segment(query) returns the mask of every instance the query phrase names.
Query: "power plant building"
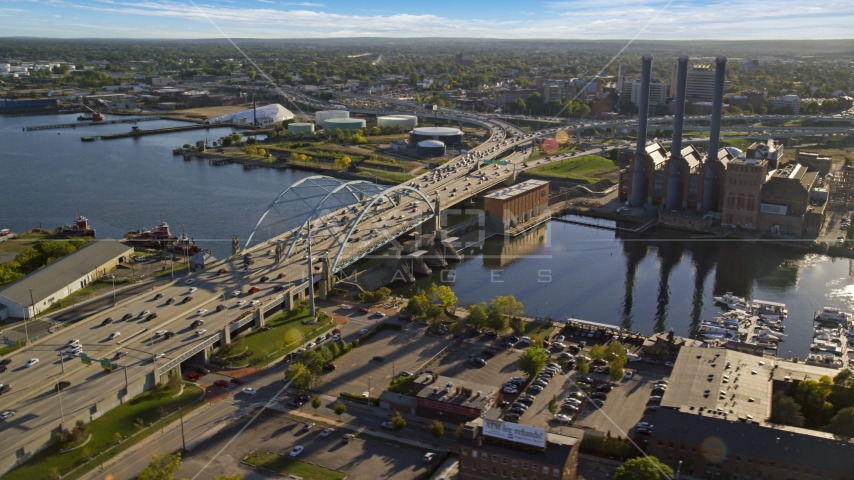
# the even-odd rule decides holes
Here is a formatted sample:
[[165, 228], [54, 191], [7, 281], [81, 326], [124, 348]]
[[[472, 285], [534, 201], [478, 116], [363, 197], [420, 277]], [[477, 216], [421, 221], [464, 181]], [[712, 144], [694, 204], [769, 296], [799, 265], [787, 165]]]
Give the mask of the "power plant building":
[[420, 127], [414, 129], [410, 134], [410, 145], [416, 145], [425, 140], [439, 140], [448, 147], [461, 146], [463, 141], [463, 133], [460, 129], [445, 127]]
[[439, 157], [446, 155], [446, 147], [443, 142], [436, 140], [425, 140], [417, 144], [416, 151], [419, 156], [424, 158]]
[[336, 119], [349, 118], [349, 112], [341, 110], [324, 110], [315, 112], [315, 124], [319, 127], [325, 127], [325, 121], [328, 119]]
[[348, 131], [353, 134], [357, 130], [364, 130], [366, 126], [366, 122], [364, 119], [350, 118], [329, 118], [324, 121], [324, 129], [328, 132], [334, 133], [335, 130], [339, 129], [342, 131]]
[[417, 125], [417, 117], [415, 116], [393, 115], [395, 116], [381, 116], [377, 118], [377, 123], [378, 127], [389, 127], [398, 126], [407, 129], [414, 129]]

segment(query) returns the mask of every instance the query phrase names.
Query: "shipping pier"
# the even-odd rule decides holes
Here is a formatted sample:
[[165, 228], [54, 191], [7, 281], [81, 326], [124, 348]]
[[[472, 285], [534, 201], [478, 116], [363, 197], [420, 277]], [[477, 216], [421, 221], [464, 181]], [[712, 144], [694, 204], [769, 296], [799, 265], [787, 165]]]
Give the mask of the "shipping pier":
[[129, 119], [111, 120], [104, 120], [93, 122], [83, 122], [79, 121], [74, 123], [43, 125], [24, 127], [24, 131], [31, 131], [66, 128], [72, 128], [97, 125], [120, 124], [129, 124], [146, 121], [160, 120], [162, 118], [158, 116], [152, 116], [148, 117], [142, 117]]

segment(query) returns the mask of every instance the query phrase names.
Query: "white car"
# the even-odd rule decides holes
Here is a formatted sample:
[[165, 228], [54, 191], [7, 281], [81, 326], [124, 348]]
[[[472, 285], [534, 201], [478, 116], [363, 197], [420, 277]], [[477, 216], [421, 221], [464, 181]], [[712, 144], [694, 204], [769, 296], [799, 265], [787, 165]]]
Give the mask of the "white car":
[[72, 339], [65, 345], [68, 346], [75, 346], [80, 344], [80, 341], [77, 339]]
[[201, 316], [207, 313], [207, 310], [205, 309], [198, 309], [196, 313], [197, 316]]
[[192, 293], [196, 291], [198, 289], [195, 287], [190, 287], [187, 292], [188, 293]]
[[624, 377], [626, 379], [631, 379], [633, 376], [633, 372], [631, 371], [626, 371]]
[[81, 345], [74, 345], [76, 346], [69, 347], [66, 351], [65, 353], [69, 355], [75, 355], [75, 356], [83, 352], [83, 349]]
[[121, 335], [121, 332], [114, 332], [110, 334], [109, 339], [113, 339]]
[[531, 340], [530, 337], [524, 336], [519, 340], [524, 343], [530, 343]]
[[200, 336], [206, 333], [206, 330], [204, 329], [199, 329], [195, 331], [195, 335], [198, 336]]
[[250, 271], [250, 267], [248, 266], [247, 266], [242, 269], [242, 273], [246, 273]]
[[160, 352], [162, 353], [157, 353], [154, 357], [155, 360], [160, 358], [165, 357], [165, 353], [164, 353]]
[[649, 422], [640, 422], [635, 426], [638, 428], [643, 428], [652, 429], [653, 427], [653, 425], [648, 423]]
[[332, 342], [333, 341], [337, 341], [340, 340], [340, 336], [339, 335], [335, 335], [331, 337]]
[[565, 339], [566, 338], [562, 335], [561, 335], [556, 338], [556, 342], [560, 343], [564, 341]]
[[186, 284], [193, 284], [195, 281], [195, 279], [191, 278], [186, 281]]
[[368, 329], [362, 329], [357, 332], [361, 335], [367, 333], [368, 331]]
[[321, 432], [321, 436], [325, 438], [335, 431], [335, 429], [333, 428], [326, 428]]
[[308, 350], [309, 350], [315, 347], [317, 345], [313, 342], [309, 342], [309, 343], [305, 345], [305, 349]]
[[429, 452], [427, 453], [425, 453], [424, 458], [423, 456], [425, 462], [431, 462], [435, 457], [435, 453]]
[[559, 422], [562, 423], [568, 423], [572, 421], [570, 417], [564, 414], [555, 414], [553, 418], [554, 420]]
[[155, 337], [159, 337], [166, 334], [168, 332], [165, 330], [157, 330], [154, 335]]
[[27, 368], [28, 368], [37, 364], [38, 362], [39, 364], [39, 359], [37, 358], [31, 358], [26, 362], [24, 366]]
[[243, 293], [239, 290], [237, 290], [232, 292], [232, 296], [235, 297], [239, 296]]
[[297, 446], [293, 448], [289, 454], [290, 457], [296, 457], [304, 450], [304, 446]]
[[350, 310], [354, 307], [351, 306], [346, 304], [341, 304], [340, 307], [341, 309]]
[[248, 302], [245, 300], [239, 300], [236, 302], [236, 306], [241, 306], [246, 304]]
[[253, 306], [257, 306], [261, 304], [262, 303], [258, 300], [254, 300], [249, 303]]
[[387, 316], [382, 312], [378, 311], [376, 311], [372, 313], [372, 316], [379, 317], [383, 317]]
[[246, 387], [248, 388], [242, 388], [242, 392], [248, 395], [254, 395], [258, 392], [255, 389]]

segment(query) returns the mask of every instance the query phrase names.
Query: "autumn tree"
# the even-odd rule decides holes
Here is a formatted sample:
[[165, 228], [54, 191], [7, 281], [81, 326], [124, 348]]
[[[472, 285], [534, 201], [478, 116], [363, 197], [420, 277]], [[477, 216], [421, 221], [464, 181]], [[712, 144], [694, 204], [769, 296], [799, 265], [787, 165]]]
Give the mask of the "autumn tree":
[[537, 346], [531, 346], [526, 348], [520, 357], [519, 369], [525, 373], [530, 378], [534, 377], [544, 368], [548, 361], [548, 352], [541, 347]]
[[663, 463], [654, 456], [647, 456], [635, 458], [628, 460], [618, 467], [614, 476], [614, 480], [671, 480], [674, 475], [673, 470], [667, 465]]
[[137, 480], [172, 480], [174, 477], [174, 473], [180, 469], [182, 464], [180, 452], [173, 455], [153, 456], [149, 465], [137, 474]]

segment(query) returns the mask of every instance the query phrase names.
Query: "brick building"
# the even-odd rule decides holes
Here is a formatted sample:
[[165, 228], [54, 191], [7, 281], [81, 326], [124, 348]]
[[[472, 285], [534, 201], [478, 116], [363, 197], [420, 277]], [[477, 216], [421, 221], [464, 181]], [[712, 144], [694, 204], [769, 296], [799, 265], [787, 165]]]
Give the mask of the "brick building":
[[548, 200], [549, 182], [540, 180], [528, 180], [518, 184], [484, 195], [484, 208], [489, 222], [499, 231], [505, 232], [512, 228], [535, 219], [548, 208]]
[[486, 414], [495, 402], [498, 395], [498, 387], [472, 383], [449, 377], [443, 377], [436, 374], [422, 374], [415, 382], [414, 388], [417, 401], [416, 414], [422, 417], [434, 419], [456, 424], [466, 422]]
[[[758, 229], [764, 233], [778, 234], [797, 238], [801, 236], [805, 228], [805, 218], [817, 215], [815, 209], [809, 211], [812, 192], [817, 180], [818, 172], [809, 170], [804, 166], [797, 163], [790, 163], [772, 173], [762, 189], [762, 198], [760, 208], [761, 214], [759, 218]], [[823, 208], [819, 211], [823, 215]], [[816, 219], [811, 219], [813, 224]]]
[[504, 479], [509, 480], [575, 480], [577, 467], [579, 447], [584, 434], [583, 430], [566, 427], [562, 429], [562, 435], [547, 432], [543, 429], [498, 420], [478, 419], [466, 424], [459, 445], [459, 466], [458, 479], [463, 480]]
[[769, 167], [768, 161], [764, 159], [746, 158], [736, 158], [728, 163], [722, 214], [722, 225], [728, 225], [749, 228], [755, 228], [758, 222], [759, 210], [759, 201], [762, 187], [765, 183]]

